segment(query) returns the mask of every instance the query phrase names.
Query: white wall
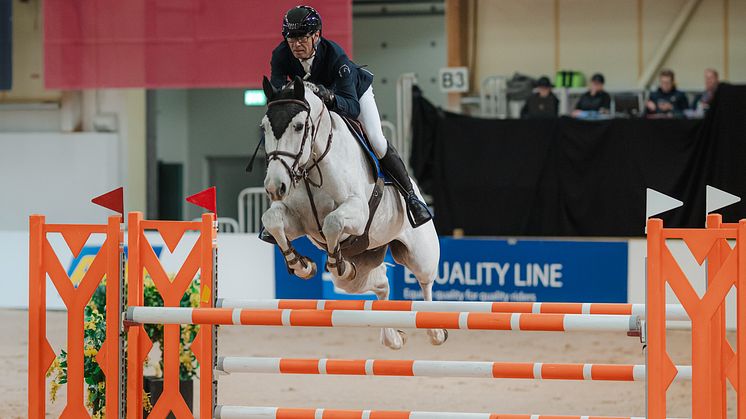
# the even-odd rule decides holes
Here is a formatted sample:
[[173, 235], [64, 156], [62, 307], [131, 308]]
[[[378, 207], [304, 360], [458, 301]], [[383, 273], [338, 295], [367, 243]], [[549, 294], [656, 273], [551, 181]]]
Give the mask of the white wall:
[[426, 97], [435, 104], [442, 106], [446, 104], [446, 95], [440, 92], [437, 82], [439, 69], [446, 65], [445, 19], [443, 15], [427, 16], [395, 16], [355, 17], [353, 23], [354, 61], [360, 65], [368, 65], [367, 69], [375, 75], [373, 88], [380, 115], [382, 119], [396, 123], [396, 81], [402, 73], [417, 73], [418, 83]]
[[62, 223], [100, 222], [111, 212], [90, 203], [91, 198], [119, 186], [119, 142], [117, 134], [101, 133], [0, 133], [0, 207], [0, 230], [28, 230], [28, 218], [31, 213], [46, 214], [48, 222]]
[[186, 164], [188, 159], [188, 111], [187, 107], [188, 91], [184, 89], [164, 89], [156, 91], [156, 102], [157, 122], [156, 126], [157, 144], [157, 154], [158, 160], [168, 163], [181, 163]]

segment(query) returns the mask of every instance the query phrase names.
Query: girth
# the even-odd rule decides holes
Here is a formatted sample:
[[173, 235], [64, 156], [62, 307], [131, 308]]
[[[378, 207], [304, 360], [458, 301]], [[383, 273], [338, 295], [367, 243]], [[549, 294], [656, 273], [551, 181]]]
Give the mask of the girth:
[[[350, 236], [339, 244], [339, 249], [344, 257], [350, 257], [359, 255], [368, 249], [370, 242], [369, 233], [371, 224], [382, 199], [384, 190], [384, 182], [382, 178], [377, 178], [374, 188], [368, 201], [369, 213], [368, 219], [363, 233], [358, 236]], [[318, 231], [323, 239], [326, 240], [322, 230], [321, 224], [311, 191], [310, 185], [305, 181], [307, 191], [311, 205], [312, 212], [317, 225]], [[310, 237], [319, 247], [326, 247], [326, 243], [318, 241]]]

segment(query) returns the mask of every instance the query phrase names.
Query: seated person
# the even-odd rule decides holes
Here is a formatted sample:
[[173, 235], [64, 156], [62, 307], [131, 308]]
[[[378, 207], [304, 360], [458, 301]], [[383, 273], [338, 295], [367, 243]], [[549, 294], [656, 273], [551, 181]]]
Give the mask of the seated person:
[[676, 88], [674, 74], [671, 70], [666, 69], [661, 71], [659, 78], [659, 88], [655, 91], [651, 93], [646, 105], [646, 115], [653, 118], [668, 117], [684, 117], [684, 111], [689, 108], [688, 100], [685, 94]]
[[535, 93], [532, 94], [527, 100], [521, 111], [521, 119], [532, 119], [557, 118], [559, 107], [559, 100], [552, 92], [552, 85], [548, 77], [543, 76], [538, 79]]
[[590, 113], [605, 114], [609, 114], [611, 107], [611, 97], [604, 89], [604, 84], [605, 80], [603, 74], [597, 73], [592, 76], [591, 80], [590, 89], [580, 97], [572, 114], [573, 117], [583, 117]]
[[696, 97], [691, 108], [701, 114], [708, 110], [719, 84], [719, 77], [718, 73], [715, 69], [709, 68], [704, 71], [705, 91]]

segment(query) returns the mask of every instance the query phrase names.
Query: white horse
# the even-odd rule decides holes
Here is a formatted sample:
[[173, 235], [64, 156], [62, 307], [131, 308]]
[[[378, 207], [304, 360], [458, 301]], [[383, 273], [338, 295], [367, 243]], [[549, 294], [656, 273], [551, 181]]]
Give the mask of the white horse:
[[[328, 255], [327, 267], [337, 287], [351, 293], [374, 292], [379, 299], [387, 299], [390, 294], [384, 259], [387, 248], [391, 248], [394, 259], [408, 268], [417, 278], [426, 301], [432, 300], [432, 288], [439, 261], [439, 242], [432, 220], [415, 229], [408, 220], [403, 199], [394, 187], [381, 187], [382, 182], [377, 182], [362, 148], [339, 115], [331, 112], [313, 92], [316, 86], [296, 78], [292, 84], [278, 93], [265, 77], [263, 88], [268, 101], [268, 110], [261, 123], [265, 136], [268, 165], [264, 185], [272, 201], [270, 208], [262, 215], [262, 222], [282, 250], [289, 271], [301, 278], [308, 279], [316, 274], [316, 264], [300, 254], [291, 246], [291, 241], [304, 235]], [[381, 333], [381, 343], [393, 349], [400, 349], [405, 341], [403, 332], [386, 327]], [[431, 344], [440, 345], [448, 338], [445, 329], [427, 329]], [[380, 201], [370, 221], [369, 216], [376, 199], [369, 200], [374, 192]], [[416, 194], [421, 197], [415, 184]]]

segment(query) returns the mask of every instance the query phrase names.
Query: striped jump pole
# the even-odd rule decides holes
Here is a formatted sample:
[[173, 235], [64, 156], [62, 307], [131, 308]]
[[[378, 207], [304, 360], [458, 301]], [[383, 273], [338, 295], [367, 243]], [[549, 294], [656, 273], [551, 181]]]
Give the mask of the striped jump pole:
[[214, 415], [214, 419], [317, 419], [321, 418], [338, 419], [645, 419], [641, 417], [620, 416], [578, 416], [515, 414], [471, 413], [426, 412], [408, 411], [350, 410], [316, 409], [311, 408], [307, 409], [270, 407], [217, 406]]
[[511, 313], [424, 312], [382, 311], [341, 310], [297, 310], [293, 309], [273, 310], [261, 310], [213, 308], [137, 307], [128, 307], [125, 318], [128, 323], [141, 324], [195, 324], [273, 326], [300, 327], [370, 327], [430, 329], [434, 328], [480, 330], [549, 331], [561, 332], [582, 331], [635, 332], [639, 331], [639, 318], [635, 316], [615, 315], [594, 315]]
[[[391, 376], [405, 377], [410, 376], [437, 377], [490, 378], [552, 380], [621, 381], [645, 381], [645, 365], [542, 363], [513, 363], [457, 361], [409, 360], [375, 360], [309, 359], [260, 357], [218, 357], [216, 372], [231, 374], [238, 373], [348, 375]], [[677, 380], [691, 380], [691, 366], [678, 366]]]
[[[513, 302], [409, 301], [375, 300], [321, 300], [279, 299], [251, 300], [226, 298], [217, 300], [216, 307], [231, 308], [260, 309], [296, 309], [394, 311], [472, 312], [558, 314], [615, 315], [633, 315], [645, 319], [645, 304], [591, 303], [553, 303]], [[680, 304], [666, 304], [666, 319], [676, 321], [689, 321], [689, 316]]]

